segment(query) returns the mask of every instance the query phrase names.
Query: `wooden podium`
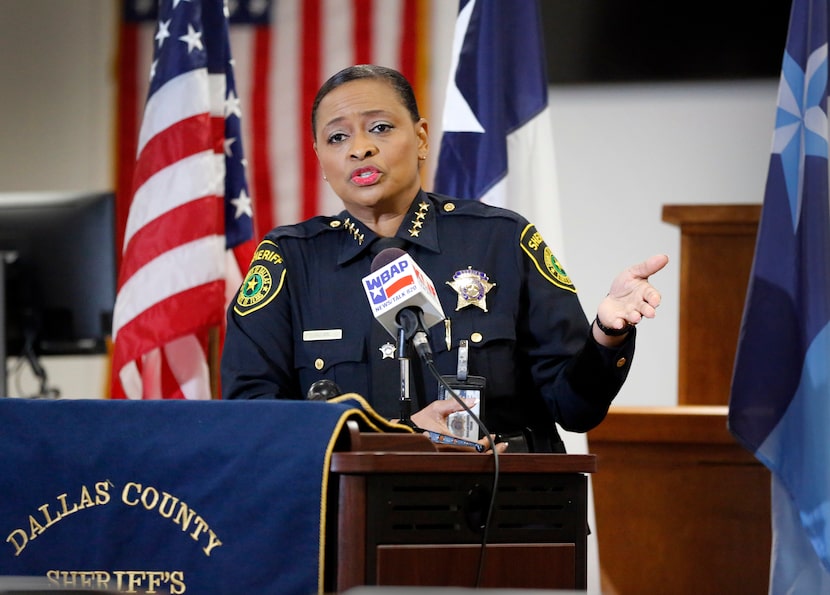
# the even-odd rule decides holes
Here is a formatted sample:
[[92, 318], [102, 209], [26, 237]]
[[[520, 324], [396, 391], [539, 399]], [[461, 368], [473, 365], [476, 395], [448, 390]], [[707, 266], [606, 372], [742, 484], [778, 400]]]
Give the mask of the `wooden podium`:
[[600, 561], [610, 594], [669, 593], [680, 595], [695, 595], [701, 593], [734, 593], [763, 595], [767, 594], [771, 540], [770, 517], [770, 482], [768, 470], [733, 439], [726, 426], [727, 406], [683, 406], [675, 407], [613, 407], [605, 421], [588, 434], [590, 451], [598, 456], [598, 470], [592, 477]]
[[727, 405], [728, 401], [734, 360], [747, 287], [752, 264], [761, 204], [728, 204], [724, 205], [663, 205], [663, 221], [679, 226], [681, 235], [680, 270], [678, 378], [678, 404]]
[[[482, 538], [481, 528], [490, 500], [494, 476], [494, 456], [442, 447], [440, 452], [425, 436], [360, 433], [351, 428], [348, 447], [332, 454], [326, 542], [326, 592], [341, 592], [360, 585], [473, 587], [476, 583]], [[585, 589], [587, 581], [587, 474], [596, 470], [594, 455], [506, 453], [499, 455], [499, 472], [494, 511], [489, 525], [481, 588]]]

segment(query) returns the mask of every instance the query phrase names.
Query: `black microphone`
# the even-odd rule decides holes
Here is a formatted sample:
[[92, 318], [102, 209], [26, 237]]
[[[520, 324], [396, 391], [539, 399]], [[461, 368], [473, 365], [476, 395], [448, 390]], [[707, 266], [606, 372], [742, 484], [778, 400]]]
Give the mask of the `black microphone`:
[[423, 319], [423, 313], [418, 307], [407, 307], [399, 311], [396, 316], [396, 321], [402, 330], [405, 338], [409, 340], [422, 360], [428, 364], [433, 363], [433, 354], [430, 346]]
[[329, 379], [321, 379], [311, 384], [307, 393], [307, 400], [322, 401], [327, 401], [342, 394], [340, 387], [333, 381]]

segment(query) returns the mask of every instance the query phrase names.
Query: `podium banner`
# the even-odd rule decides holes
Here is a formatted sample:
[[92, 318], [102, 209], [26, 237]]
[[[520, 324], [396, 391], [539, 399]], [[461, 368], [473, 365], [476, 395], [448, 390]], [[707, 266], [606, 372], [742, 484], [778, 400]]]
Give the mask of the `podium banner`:
[[60, 588], [97, 588], [136, 593], [204, 594], [249, 593], [313, 594], [323, 592], [325, 513], [329, 460], [336, 438], [348, 419], [356, 420], [363, 431], [401, 430], [401, 426], [386, 423], [359, 397], [351, 395], [333, 402], [287, 401], [141, 401], [0, 399], [0, 575], [37, 576]]

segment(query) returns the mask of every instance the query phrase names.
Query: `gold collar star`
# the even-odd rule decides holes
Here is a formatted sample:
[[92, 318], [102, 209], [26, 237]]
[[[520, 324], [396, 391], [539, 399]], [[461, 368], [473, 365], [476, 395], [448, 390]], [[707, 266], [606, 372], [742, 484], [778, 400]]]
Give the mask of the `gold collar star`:
[[413, 215], [415, 217], [411, 223], [412, 225], [408, 231], [411, 237], [418, 237], [423, 224], [423, 222], [430, 207], [430, 203], [423, 201], [418, 204], [418, 211]]
[[360, 229], [350, 218], [346, 218], [343, 222], [344, 227], [353, 237], [357, 241], [359, 245], [362, 245], [365, 235]]

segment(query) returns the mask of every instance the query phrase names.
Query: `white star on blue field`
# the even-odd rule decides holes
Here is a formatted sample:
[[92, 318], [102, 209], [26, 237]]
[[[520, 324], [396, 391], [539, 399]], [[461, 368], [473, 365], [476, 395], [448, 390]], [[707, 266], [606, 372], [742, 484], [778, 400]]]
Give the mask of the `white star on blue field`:
[[828, 157], [828, 127], [827, 116], [821, 104], [825, 98], [828, 63], [828, 45], [824, 44], [811, 53], [804, 70], [787, 52], [783, 62], [772, 150], [772, 154], [780, 154], [785, 177], [793, 224], [797, 225], [802, 193], [803, 156]]

